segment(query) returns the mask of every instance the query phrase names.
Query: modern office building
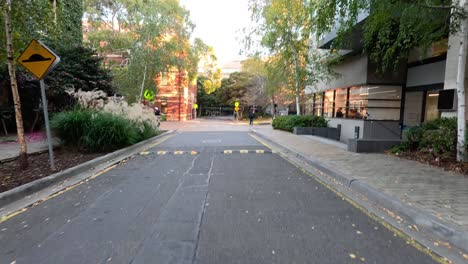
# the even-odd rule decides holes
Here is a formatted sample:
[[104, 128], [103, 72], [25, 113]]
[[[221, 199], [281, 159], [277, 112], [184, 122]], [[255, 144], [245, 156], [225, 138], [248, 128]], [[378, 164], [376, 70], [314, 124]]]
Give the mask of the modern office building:
[[[314, 97], [308, 103], [309, 114], [317, 115], [326, 117], [331, 127], [341, 127], [340, 141], [348, 143], [350, 139], [354, 139], [384, 141], [401, 139], [403, 129], [444, 116], [451, 116], [456, 115], [455, 109], [438, 109], [440, 91], [446, 89], [456, 89], [457, 60], [458, 50], [453, 45], [457, 40], [457, 36], [452, 36], [448, 39], [443, 39], [433, 44], [429, 50], [416, 49], [411, 52], [408, 61], [384, 72], [379, 72], [377, 67], [363, 51], [362, 34], [359, 30], [359, 24], [365, 20], [367, 13], [359, 16], [357, 28], [353, 33], [350, 42], [350, 50], [343, 51], [343, 60], [331, 67], [339, 76], [310, 88], [306, 92]], [[328, 49], [336, 36], [336, 32], [331, 32], [317, 43], [318, 49]]]

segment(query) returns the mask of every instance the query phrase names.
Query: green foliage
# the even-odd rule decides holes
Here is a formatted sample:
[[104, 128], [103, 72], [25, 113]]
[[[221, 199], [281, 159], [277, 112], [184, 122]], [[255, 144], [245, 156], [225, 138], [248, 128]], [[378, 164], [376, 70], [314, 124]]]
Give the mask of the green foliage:
[[410, 143], [406, 141], [403, 141], [401, 144], [394, 146], [388, 151], [393, 154], [399, 154], [410, 150], [411, 148]]
[[[322, 37], [338, 25], [338, 35], [333, 44], [334, 49], [352, 49], [351, 36], [354, 28], [361, 27], [364, 33], [364, 42], [365, 50], [369, 53], [371, 60], [379, 65], [381, 70], [396, 67], [402, 62], [406, 62], [409, 52], [416, 47], [425, 50], [433, 43], [447, 37], [450, 31], [454, 32], [458, 30], [461, 19], [465, 16], [465, 12], [454, 6], [457, 1], [447, 0], [416, 0], [412, 1], [400, 0], [383, 1], [379, 0], [320, 0], [310, 2], [311, 21], [317, 28], [318, 37]], [[369, 12], [369, 16], [362, 23], [358, 24], [358, 15]]]
[[82, 143], [86, 150], [93, 152], [111, 151], [134, 144], [138, 141], [139, 137], [138, 129], [135, 128], [132, 122], [124, 118], [107, 113], [95, 113], [89, 126], [86, 132], [82, 137]]
[[101, 59], [97, 57], [93, 50], [80, 46], [62, 46], [55, 52], [61, 57], [61, 61], [57, 66], [57, 68], [45, 79], [50, 90], [57, 94], [63, 93], [64, 89], [73, 88], [76, 90], [90, 91], [96, 89], [102, 90], [103, 91], [110, 95], [114, 95], [114, 88], [112, 83], [113, 77], [109, 70], [102, 68], [101, 63]]
[[[38, 39], [42, 41], [51, 48], [55, 49], [61, 46], [69, 46], [80, 45], [82, 40], [82, 34], [81, 19], [83, 15], [83, 11], [82, 0], [77, 0], [57, 1], [57, 7], [54, 12], [52, 1], [44, 0], [38, 0], [34, 1], [26, 0], [17, 0], [12, 1], [11, 10], [13, 45], [16, 58], [21, 53], [33, 38]], [[6, 61], [6, 38], [4, 28], [0, 36], [0, 61]], [[4, 25], [3, 9], [0, 18], [0, 23]], [[5, 1], [0, 1], [1, 7], [3, 7]]]
[[202, 76], [197, 79], [197, 104], [201, 107], [208, 107], [217, 105], [215, 93], [208, 93], [207, 90], [211, 90], [211, 86], [207, 88], [205, 85], [207, 81], [211, 83], [211, 82], [207, 80], [207, 78]]
[[[173, 0], [162, 1], [158, 0], [147, 0], [143, 1], [129, 0], [103, 1], [95, 0], [85, 0], [86, 17], [94, 31], [89, 34], [88, 43], [102, 54], [110, 53], [124, 49], [129, 51], [128, 65], [124, 68], [113, 68], [115, 76], [115, 83], [119, 92], [132, 103], [140, 98], [141, 87], [157, 90], [156, 83], [154, 79], [158, 74], [173, 71], [187, 72], [189, 82], [196, 78], [200, 58], [213, 51], [210, 47], [203, 43], [200, 39], [195, 39], [191, 44], [190, 37], [194, 27], [189, 18], [189, 12], [180, 5], [179, 1]], [[99, 30], [106, 27], [111, 30]], [[101, 42], [107, 43], [103, 48]]]
[[404, 136], [404, 142], [407, 142], [411, 150], [415, 150], [418, 148], [419, 144], [420, 143], [424, 133], [424, 129], [420, 126], [414, 126], [409, 129], [406, 132]]
[[274, 119], [272, 125], [274, 129], [278, 129], [292, 132], [294, 127], [328, 127], [328, 121], [324, 118], [320, 116], [299, 116], [293, 115], [295, 116], [279, 116]]
[[423, 130], [433, 130], [443, 128], [447, 128], [451, 130], [456, 130], [457, 128], [457, 123], [456, 118], [439, 118], [434, 120], [423, 123], [421, 126]]
[[[131, 32], [122, 32], [110, 30], [98, 30], [87, 33], [87, 38], [88, 44], [92, 49], [96, 50], [100, 54], [108, 52], [112, 52], [118, 50], [124, 50], [129, 49], [133, 45], [135, 41], [135, 35]], [[101, 45], [102, 40], [106, 42], [106, 45]]]
[[[329, 56], [323, 52], [317, 52], [317, 49], [313, 49], [311, 43], [311, 35], [314, 30], [314, 24], [310, 22], [311, 13], [309, 9], [309, 2], [315, 1], [287, 0], [250, 0], [250, 10], [252, 14], [252, 18], [256, 23], [243, 41], [247, 50], [253, 50], [253, 54], [264, 53], [265, 48], [268, 49], [270, 57], [268, 64], [266, 77], [268, 81], [266, 86], [267, 92], [270, 95], [283, 86], [293, 91], [298, 99], [307, 85], [312, 85], [327, 78], [332, 73], [327, 63], [322, 63], [327, 60]], [[279, 82], [275, 80], [282, 78]], [[300, 102], [296, 102], [298, 106]]]
[[54, 115], [51, 121], [51, 126], [54, 131], [55, 135], [61, 139], [65, 145], [77, 146], [82, 143], [82, 137], [86, 132], [91, 124], [92, 121], [93, 111], [79, 109], [69, 112], [62, 112]]
[[223, 105], [233, 105], [237, 101], [242, 105], [250, 105], [245, 101], [245, 96], [248, 90], [253, 88], [251, 87], [255, 85], [253, 81], [254, 76], [249, 73], [241, 72], [237, 72], [230, 74], [230, 77], [222, 80], [221, 87], [215, 92], [216, 98], [216, 103]]
[[393, 148], [396, 152], [420, 150], [428, 152], [435, 157], [442, 158], [454, 157], [456, 151], [457, 129], [457, 122], [456, 118], [439, 118], [411, 128], [405, 133], [404, 140], [400, 145]]
[[55, 134], [67, 145], [75, 146], [87, 151], [96, 152], [102, 152], [111, 151], [131, 145], [159, 134], [149, 123], [138, 124], [122, 117], [108, 113], [99, 112], [88, 110], [77, 109], [72, 111], [60, 113], [52, 117], [51, 124], [52, 128]]
[[152, 125], [146, 122], [143, 122], [140, 127], [138, 137], [138, 141], [142, 141], [153, 137], [158, 135], [159, 133], [158, 131], [154, 129]]
[[456, 149], [456, 137], [457, 139], [456, 128], [455, 130], [448, 127], [442, 127], [432, 130], [427, 130], [425, 131], [421, 140], [419, 148], [428, 150], [432, 153], [434, 153], [435, 157], [441, 157], [445, 158], [450, 157], [455, 155]]
[[72, 0], [60, 1], [56, 0], [57, 4], [57, 24], [60, 29], [61, 35], [59, 39], [59, 43], [63, 43], [65, 45], [81, 45], [83, 38], [82, 22], [83, 12], [83, 0]]

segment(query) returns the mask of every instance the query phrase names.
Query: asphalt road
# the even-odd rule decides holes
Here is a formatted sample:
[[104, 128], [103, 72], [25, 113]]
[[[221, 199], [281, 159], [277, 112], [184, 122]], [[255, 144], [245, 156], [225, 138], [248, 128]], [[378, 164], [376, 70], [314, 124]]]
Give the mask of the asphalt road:
[[58, 196], [41, 203], [0, 224], [0, 263], [234, 263], [434, 263], [431, 257], [418, 250], [349, 203], [276, 154], [272, 153], [246, 132], [182, 132], [145, 153], [140, 154], [111, 170]]

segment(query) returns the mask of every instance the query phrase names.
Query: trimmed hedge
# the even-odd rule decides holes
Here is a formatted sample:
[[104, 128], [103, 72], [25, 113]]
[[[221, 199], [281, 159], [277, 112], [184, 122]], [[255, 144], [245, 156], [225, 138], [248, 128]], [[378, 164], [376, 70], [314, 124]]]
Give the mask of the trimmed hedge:
[[325, 118], [318, 116], [313, 116], [309, 115], [305, 116], [290, 115], [288, 116], [279, 116], [274, 119], [272, 125], [274, 129], [278, 129], [292, 132], [294, 127], [328, 127], [328, 122]]
[[51, 125], [54, 132], [62, 141], [65, 145], [74, 146], [86, 151], [95, 152], [102, 152], [111, 151], [122, 148], [152, 137], [158, 134], [158, 131], [153, 128], [150, 124], [144, 123], [140, 124], [119, 116], [108, 113], [80, 109], [71, 111], [59, 113], [52, 118]]

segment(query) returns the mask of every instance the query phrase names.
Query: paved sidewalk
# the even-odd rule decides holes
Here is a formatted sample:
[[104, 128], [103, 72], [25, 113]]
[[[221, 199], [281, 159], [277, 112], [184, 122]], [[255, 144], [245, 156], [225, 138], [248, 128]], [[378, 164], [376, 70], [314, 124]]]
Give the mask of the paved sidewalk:
[[[11, 142], [7, 143], [1, 143], [0, 146], [0, 162], [10, 160], [15, 158], [18, 157], [19, 153], [19, 144], [15, 142]], [[47, 141], [40, 141], [36, 142], [33, 142], [27, 143], [27, 150], [28, 154], [36, 153], [46, 151], [48, 150], [48, 146]], [[53, 143], [55, 147], [56, 146], [58, 145], [58, 140]]]
[[393, 197], [399, 198], [401, 202], [431, 214], [445, 222], [455, 225], [468, 232], [468, 177], [457, 173], [445, 171], [439, 168], [409, 160], [401, 159], [383, 154], [361, 154], [349, 152], [339, 144], [330, 142], [310, 136], [299, 136], [283, 131], [274, 130], [268, 126], [263, 127], [255, 127], [253, 130], [261, 135], [302, 155], [332, 171], [337, 173], [351, 180], [358, 180], [367, 184], [381, 192]]

